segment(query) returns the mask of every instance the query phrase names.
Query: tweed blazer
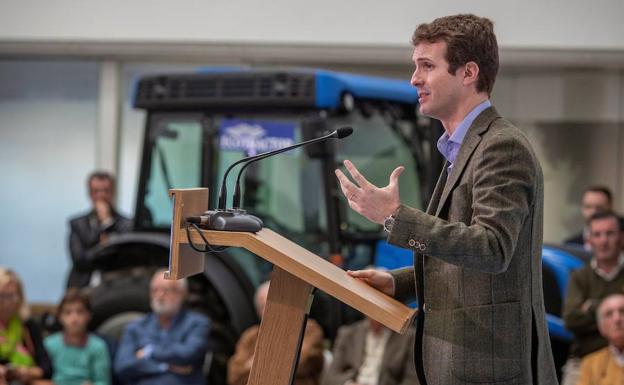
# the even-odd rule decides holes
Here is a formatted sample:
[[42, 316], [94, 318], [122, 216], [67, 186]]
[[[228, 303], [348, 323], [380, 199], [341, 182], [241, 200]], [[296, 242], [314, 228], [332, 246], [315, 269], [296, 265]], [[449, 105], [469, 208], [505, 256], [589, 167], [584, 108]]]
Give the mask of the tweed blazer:
[[[350, 325], [343, 326], [339, 329], [333, 350], [333, 358], [329, 367], [325, 370], [322, 378], [321, 385], [343, 385], [349, 381], [355, 381], [364, 360], [366, 337], [368, 330], [368, 320], [362, 320]], [[413, 363], [413, 347], [414, 329], [410, 328], [405, 334], [392, 333], [388, 339], [382, 359], [377, 385], [417, 385], [418, 383]]]
[[406, 299], [416, 293], [421, 307], [418, 315], [415, 352], [416, 369], [423, 384], [423, 373], [428, 385], [491, 384], [503, 385], [520, 384], [553, 385], [557, 383], [546, 323], [542, 287], [541, 255], [543, 212], [543, 178], [540, 165], [526, 137], [508, 121], [500, 117], [494, 108], [490, 107], [483, 111], [473, 122], [466, 135], [450, 174], [444, 166], [426, 213], [403, 205], [395, 213], [395, 223], [387, 241], [393, 244], [414, 250], [414, 267], [392, 271], [397, 298]]

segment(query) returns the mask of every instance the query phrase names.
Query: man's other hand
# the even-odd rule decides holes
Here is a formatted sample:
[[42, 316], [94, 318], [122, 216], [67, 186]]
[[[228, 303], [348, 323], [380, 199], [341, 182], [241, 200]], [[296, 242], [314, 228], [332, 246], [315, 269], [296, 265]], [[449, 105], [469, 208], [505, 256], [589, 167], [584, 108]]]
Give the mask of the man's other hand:
[[102, 224], [112, 221], [112, 211], [109, 203], [104, 200], [98, 200], [94, 202], [94, 209], [98, 219]]
[[371, 269], [365, 269], [367, 270], [347, 271], [348, 275], [354, 278], [360, 279], [369, 285], [390, 296], [394, 296], [395, 291], [394, 284], [394, 280], [391, 274], [385, 271], [379, 271]]

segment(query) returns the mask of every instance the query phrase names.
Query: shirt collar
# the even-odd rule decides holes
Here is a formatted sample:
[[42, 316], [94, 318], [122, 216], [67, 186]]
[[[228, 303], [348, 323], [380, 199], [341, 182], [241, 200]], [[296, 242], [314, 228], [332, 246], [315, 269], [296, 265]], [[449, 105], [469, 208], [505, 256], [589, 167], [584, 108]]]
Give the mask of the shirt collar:
[[88, 333], [84, 333], [84, 334], [78, 342], [78, 345], [70, 343], [67, 334], [63, 332], [63, 338], [65, 345], [70, 346], [74, 346], [80, 348], [82, 348], [86, 346], [89, 337]]
[[618, 260], [618, 265], [614, 269], [609, 272], [606, 272], [598, 267], [596, 260], [593, 257], [590, 261], [590, 265], [593, 271], [602, 278], [607, 281], [612, 281], [617, 276], [624, 266], [624, 253], [620, 253]]
[[619, 367], [624, 367], [624, 352], [621, 351], [614, 346], [613, 345], [609, 345], [609, 350], [616, 363]]
[[469, 112], [466, 116], [459, 124], [450, 137], [446, 131], [442, 135], [439, 139], [437, 145], [439, 151], [446, 159], [450, 164], [449, 169], [453, 165], [465, 136], [473, 122], [479, 114], [492, 105], [489, 99], [477, 105], [471, 112]]
[[150, 321], [154, 327], [158, 330], [163, 331], [168, 331], [173, 329], [175, 324], [183, 317], [183, 313], [185, 312], [185, 308], [184, 307], [173, 316], [169, 328], [163, 329], [160, 324], [159, 317], [156, 313], [150, 313]]

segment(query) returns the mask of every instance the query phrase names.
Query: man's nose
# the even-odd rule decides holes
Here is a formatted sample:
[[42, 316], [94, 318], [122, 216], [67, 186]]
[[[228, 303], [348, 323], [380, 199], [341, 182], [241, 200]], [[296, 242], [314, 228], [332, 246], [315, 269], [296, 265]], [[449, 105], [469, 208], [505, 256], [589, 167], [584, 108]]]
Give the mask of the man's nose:
[[410, 82], [413, 86], [418, 87], [421, 85], [422, 85], [422, 79], [418, 70], [416, 68], [413, 73]]

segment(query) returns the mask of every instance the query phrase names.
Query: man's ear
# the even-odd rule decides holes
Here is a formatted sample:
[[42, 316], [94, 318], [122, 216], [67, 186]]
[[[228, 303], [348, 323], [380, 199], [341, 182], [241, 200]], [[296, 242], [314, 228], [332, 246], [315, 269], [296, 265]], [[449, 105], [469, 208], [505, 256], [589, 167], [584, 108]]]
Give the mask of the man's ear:
[[477, 84], [479, 77], [479, 69], [478, 64], [472, 61], [469, 61], [461, 68], [464, 86], [465, 85]]

